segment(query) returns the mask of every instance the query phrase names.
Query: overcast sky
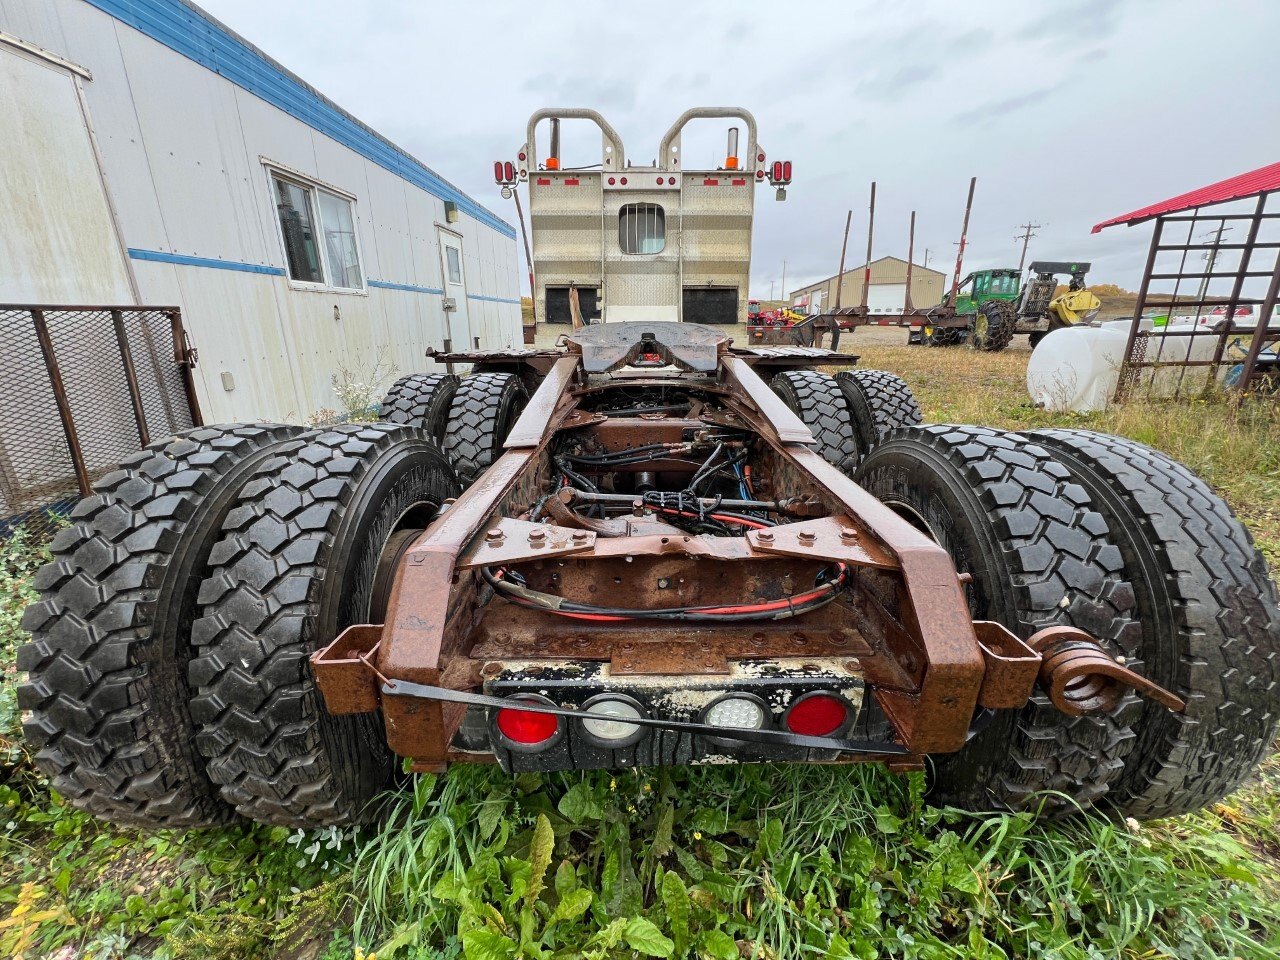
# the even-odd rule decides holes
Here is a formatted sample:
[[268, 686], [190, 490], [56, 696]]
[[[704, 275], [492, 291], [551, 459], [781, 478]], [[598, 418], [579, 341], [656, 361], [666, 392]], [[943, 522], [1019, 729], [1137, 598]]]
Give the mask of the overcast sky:
[[[767, 296], [785, 261], [788, 289], [835, 274], [846, 209], [854, 209], [849, 264], [862, 262], [869, 182], [878, 181], [875, 254], [905, 256], [908, 213], [917, 210], [916, 261], [950, 272], [969, 176], [979, 177], [965, 269], [1017, 264], [1019, 224], [1041, 223], [1029, 258], [1092, 260], [1091, 281], [1137, 286], [1151, 225], [1088, 233], [1100, 220], [1280, 159], [1280, 1], [1088, 0], [1081, 2], [738, 2], [535, 3], [318, 0], [198, 0], [204, 8], [357, 116], [514, 224], [515, 211], [492, 184], [492, 160], [515, 158], [529, 113], [542, 106], [585, 106], [599, 109], [619, 131], [634, 162], [651, 163], [661, 134], [686, 107], [736, 104], [754, 112], [769, 157], [794, 160], [794, 182], [784, 203], [759, 190], [753, 254], [752, 296]], [[722, 127], [698, 139], [710, 167], [722, 162]], [[581, 144], [566, 133], [566, 151]]]

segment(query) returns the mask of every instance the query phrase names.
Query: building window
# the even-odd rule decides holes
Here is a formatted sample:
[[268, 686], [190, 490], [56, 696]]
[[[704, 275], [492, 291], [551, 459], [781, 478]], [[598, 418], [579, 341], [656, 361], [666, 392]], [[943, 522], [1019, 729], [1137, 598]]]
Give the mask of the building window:
[[277, 198], [277, 207], [290, 277], [299, 282], [322, 283], [323, 277], [318, 254], [314, 224], [315, 219], [310, 190], [294, 183], [273, 177]]
[[272, 179], [289, 277], [296, 282], [319, 284], [341, 289], [363, 289], [364, 284], [355, 232], [353, 205], [346, 197], [272, 173]]
[[352, 205], [349, 200], [321, 190], [318, 194], [325, 244], [326, 263], [329, 273], [329, 281], [332, 286], [356, 289], [362, 288], [363, 284], [356, 241]]
[[459, 250], [455, 247], [446, 245], [445, 250], [447, 263], [448, 277], [449, 284], [462, 284], [462, 276]]
[[623, 205], [619, 212], [619, 241], [622, 252], [626, 254], [658, 254], [665, 248], [665, 214], [663, 208], [656, 204], [634, 203]]

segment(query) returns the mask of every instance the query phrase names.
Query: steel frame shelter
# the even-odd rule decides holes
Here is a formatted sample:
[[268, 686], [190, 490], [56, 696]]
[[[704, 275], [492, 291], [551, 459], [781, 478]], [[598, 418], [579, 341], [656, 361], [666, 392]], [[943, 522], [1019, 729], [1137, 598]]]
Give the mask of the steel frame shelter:
[[[1203, 393], [1217, 382], [1224, 366], [1240, 364], [1240, 373], [1231, 386], [1246, 393], [1261, 373], [1258, 360], [1266, 344], [1280, 342], [1280, 327], [1271, 324], [1280, 292], [1280, 211], [1280, 166], [1279, 162], [1099, 223], [1092, 232], [1123, 223], [1131, 226], [1154, 219], [1156, 223], [1125, 348], [1115, 395], [1117, 402], [1135, 396], [1144, 385], [1150, 394], [1162, 370], [1178, 369], [1171, 396], [1183, 397], [1188, 368], [1206, 368], [1205, 379], [1193, 378], [1190, 388]], [[1142, 316], [1152, 309], [1167, 311], [1170, 319], [1163, 330], [1143, 329]], [[1197, 354], [1196, 343], [1211, 338], [1214, 352], [1207, 358]], [[1240, 308], [1253, 308], [1252, 324], [1238, 322], [1236, 315]], [[1175, 329], [1171, 322], [1175, 314], [1193, 319], [1184, 329]], [[1233, 340], [1240, 347], [1248, 339], [1243, 358], [1227, 354]], [[1224, 309], [1222, 318], [1209, 324], [1202, 320], [1218, 307]], [[1223, 235], [1235, 230], [1240, 241], [1223, 243]], [[1160, 264], [1163, 259], [1177, 259], [1176, 269]], [[1216, 284], [1229, 287], [1225, 294], [1209, 290]], [[1183, 294], [1184, 284], [1193, 285], [1193, 293]], [[1255, 294], [1264, 280], [1267, 286], [1261, 296]], [[1252, 210], [1241, 206], [1252, 199]], [[1161, 395], [1169, 394], [1166, 381]]]

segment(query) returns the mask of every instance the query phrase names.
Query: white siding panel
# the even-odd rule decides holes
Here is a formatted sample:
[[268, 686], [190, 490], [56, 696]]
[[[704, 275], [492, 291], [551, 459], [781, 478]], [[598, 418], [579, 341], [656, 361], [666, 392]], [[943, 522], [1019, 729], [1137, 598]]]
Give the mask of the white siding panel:
[[[273, 278], [237, 272], [141, 262], [136, 265], [139, 278], [147, 286], [166, 282], [162, 275], [176, 272], [187, 330], [199, 353], [197, 373], [204, 388], [201, 399], [206, 422], [214, 422], [266, 418], [298, 421], [305, 415], [287, 353], [274, 320], [276, 308]], [[222, 389], [221, 372], [231, 372], [236, 388], [229, 392]], [[267, 318], [268, 322], [254, 322], [249, 318]]]
[[62, 303], [130, 303], [133, 299], [126, 257], [118, 241], [74, 81], [69, 73], [0, 45], [0, 172], [0, 300], [11, 302]]
[[146, 92], [134, 101], [171, 253], [259, 264], [269, 263], [249, 177], [256, 172], [247, 163], [234, 88], [196, 64], [174, 54], [156, 42], [124, 27], [118, 32], [132, 90]]
[[[118, 222], [129, 245], [159, 249], [165, 242], [160, 210], [148, 169], [148, 160], [136, 119], [135, 107], [119, 45], [118, 32], [129, 32], [104, 13], [82, 2], [27, 0], [15, 9], [8, 0], [0, 6], [0, 26], [17, 11], [16, 26], [3, 28], [90, 69], [94, 80], [82, 83]], [[24, 8], [37, 9], [44, 15], [39, 18], [20, 16]]]

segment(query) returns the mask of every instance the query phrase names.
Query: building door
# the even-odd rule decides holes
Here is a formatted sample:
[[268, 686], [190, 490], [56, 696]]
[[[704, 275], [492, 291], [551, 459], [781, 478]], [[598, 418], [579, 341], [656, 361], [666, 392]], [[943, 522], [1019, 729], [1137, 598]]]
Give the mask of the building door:
[[473, 338], [468, 309], [461, 237], [451, 232], [437, 228], [442, 268], [442, 283], [445, 311], [445, 334], [452, 350], [459, 351], [476, 349], [478, 345]]
[[872, 283], [869, 289], [868, 302], [869, 313], [880, 314], [893, 314], [900, 313], [904, 308], [906, 292], [906, 287], [905, 283]]
[[0, 42], [0, 212], [0, 293], [6, 302], [127, 304], [135, 301], [129, 264], [117, 234], [78, 86], [80, 79], [70, 66], [45, 60], [36, 53]]

